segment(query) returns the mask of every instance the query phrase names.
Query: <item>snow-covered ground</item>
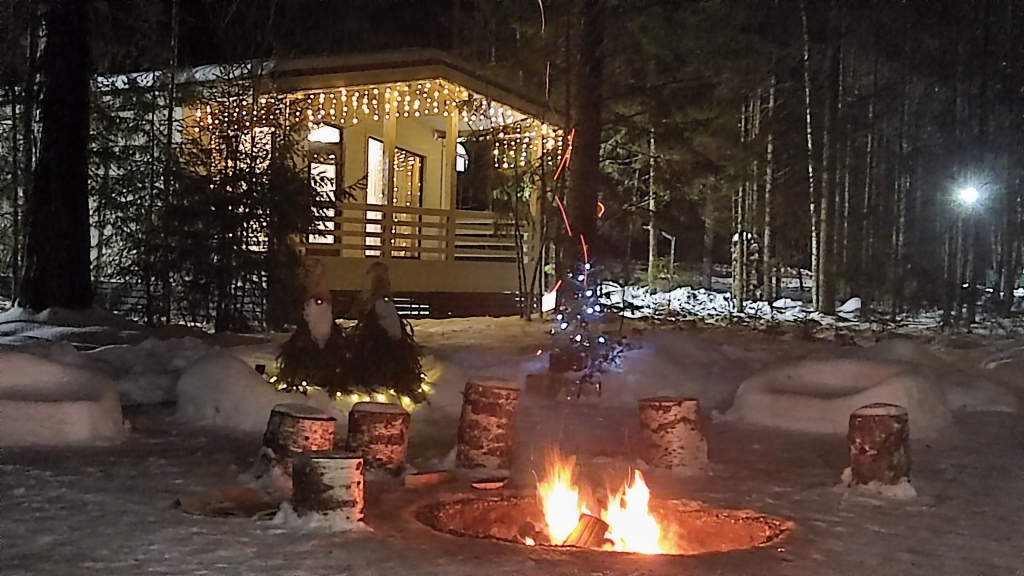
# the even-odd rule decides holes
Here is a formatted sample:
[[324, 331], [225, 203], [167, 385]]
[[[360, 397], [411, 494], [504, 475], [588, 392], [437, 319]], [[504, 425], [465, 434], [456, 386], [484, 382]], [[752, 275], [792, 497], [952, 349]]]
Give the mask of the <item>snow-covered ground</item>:
[[[442, 494], [467, 489], [462, 483], [423, 490], [404, 489], [394, 480], [373, 480], [368, 484], [367, 520], [373, 532], [345, 535], [310, 532], [270, 522], [192, 518], [168, 506], [178, 495], [236, 484], [255, 460], [269, 407], [285, 398], [251, 368], [257, 364], [272, 365], [280, 335], [260, 340], [169, 331], [155, 332], [104, 317], [79, 322], [56, 314], [60, 328], [18, 311], [0, 315], [0, 341], [62, 373], [94, 374], [118, 388], [130, 429], [119, 444], [85, 448], [4, 448], [0, 488], [3, 498], [0, 557], [4, 576], [16, 574], [517, 574], [907, 574], [1019, 574], [1024, 564], [1024, 421], [1017, 410], [1024, 387], [1024, 341], [973, 336], [873, 342], [871, 347], [839, 346], [835, 341], [809, 338], [801, 325], [784, 323], [761, 331], [736, 326], [692, 328], [625, 320], [623, 327], [642, 346], [628, 353], [620, 369], [605, 375], [603, 398], [577, 401], [523, 400], [520, 409], [512, 487], [529, 491], [545, 445], [556, 443], [582, 460], [585, 474], [596, 477], [638, 461], [637, 398], [665, 394], [699, 398], [704, 408], [712, 467], [708, 477], [650, 476], [655, 498], [690, 497], [717, 505], [755, 509], [793, 519], [799, 529], [780, 546], [748, 552], [692, 558], [648, 558], [533, 549], [435, 534], [411, 519], [411, 507]], [[418, 470], [440, 466], [454, 444], [462, 388], [469, 377], [491, 376], [519, 382], [546, 365], [548, 322], [476, 318], [416, 321], [416, 334], [428, 353], [423, 366], [433, 390], [430, 403], [414, 409], [409, 460]], [[931, 436], [916, 434], [915, 421], [927, 416], [911, 412], [913, 482], [919, 497], [903, 502], [836, 490], [847, 456], [843, 435], [785, 431], [807, 401], [854, 396], [864, 390], [915, 390], [937, 410]], [[350, 398], [336, 402], [315, 393], [298, 399], [335, 410], [342, 438]], [[744, 406], [744, 388], [778, 393], [770, 401], [756, 397]], [[845, 406], [811, 407], [842, 419]], [[895, 373], [901, 386], [880, 385]], [[881, 397], [909, 403], [907, 395]]]

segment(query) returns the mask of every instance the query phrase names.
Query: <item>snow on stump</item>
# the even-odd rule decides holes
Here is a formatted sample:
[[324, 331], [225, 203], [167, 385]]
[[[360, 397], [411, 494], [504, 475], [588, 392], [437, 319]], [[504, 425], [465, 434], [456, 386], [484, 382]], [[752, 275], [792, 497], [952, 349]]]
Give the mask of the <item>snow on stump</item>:
[[643, 438], [647, 449], [647, 462], [651, 467], [675, 470], [703, 470], [708, 462], [708, 450], [702, 427], [699, 403], [696, 399], [663, 397], [639, 399], [639, 411]]
[[285, 403], [276, 405], [271, 411], [263, 439], [263, 444], [253, 474], [259, 486], [269, 493], [279, 498], [287, 498], [292, 491], [293, 459], [302, 452], [330, 450], [333, 446], [337, 420], [325, 411], [303, 404]]
[[850, 415], [849, 422], [848, 441], [850, 456], [850, 484], [867, 485], [873, 483], [884, 485], [895, 485], [908, 479], [910, 470], [909, 439], [909, 420], [907, 410], [901, 406], [883, 403], [874, 403], [857, 409]]
[[456, 467], [466, 469], [510, 469], [511, 460], [514, 438], [515, 417], [519, 400], [519, 390], [514, 382], [497, 380], [471, 381], [466, 384], [458, 433], [456, 460]]
[[315, 515], [335, 526], [355, 525], [362, 522], [364, 515], [364, 461], [360, 456], [340, 451], [303, 452], [295, 458], [293, 465], [294, 488], [291, 503], [295, 510], [300, 516]]
[[346, 449], [350, 452], [364, 458], [366, 466], [371, 469], [385, 470], [396, 474], [401, 472], [404, 468], [408, 450], [410, 414], [400, 406], [395, 404], [371, 402], [358, 402], [353, 405], [348, 417], [348, 431]]

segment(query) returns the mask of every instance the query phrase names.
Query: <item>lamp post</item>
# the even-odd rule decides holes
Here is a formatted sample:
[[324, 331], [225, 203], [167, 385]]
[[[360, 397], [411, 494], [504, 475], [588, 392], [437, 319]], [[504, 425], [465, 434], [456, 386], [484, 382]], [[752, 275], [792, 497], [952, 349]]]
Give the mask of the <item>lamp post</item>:
[[[976, 233], [975, 210], [980, 198], [980, 194], [976, 186], [970, 185], [958, 190], [957, 195], [960, 204], [963, 208], [960, 213], [958, 229], [958, 242], [961, 256], [957, 271], [958, 279], [958, 291], [960, 295], [957, 299], [957, 315], [959, 319], [961, 307], [959, 302], [963, 295], [963, 289], [966, 284], [966, 323], [969, 327], [975, 321], [977, 297], [976, 284], [975, 239]], [[963, 228], [966, 219], [967, 230], [966, 235]]]

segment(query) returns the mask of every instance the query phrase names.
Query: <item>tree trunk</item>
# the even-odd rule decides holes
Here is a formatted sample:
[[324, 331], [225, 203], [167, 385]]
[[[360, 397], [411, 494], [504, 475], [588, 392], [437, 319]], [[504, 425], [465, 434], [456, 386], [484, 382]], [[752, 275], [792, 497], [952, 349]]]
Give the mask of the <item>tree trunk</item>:
[[713, 266], [714, 228], [715, 211], [714, 208], [713, 193], [709, 184], [701, 187], [701, 189], [704, 194], [704, 209], [703, 213], [704, 233], [702, 259], [702, 287], [707, 290], [712, 288]]
[[88, 3], [83, 0], [53, 0], [39, 5], [42, 38], [39, 44], [39, 72], [35, 98], [38, 115], [39, 155], [34, 168], [32, 189], [26, 204], [27, 240], [25, 250], [25, 273], [18, 292], [18, 304], [38, 312], [49, 308], [87, 309], [92, 305], [93, 297], [90, 270], [90, 230], [88, 196], [89, 97], [91, 66], [88, 38]]
[[[591, 239], [595, 237], [598, 190], [600, 186], [600, 154], [602, 119], [603, 56], [602, 49], [604, 38], [603, 5], [605, 0], [583, 0], [580, 12], [581, 29], [574, 112], [576, 136], [573, 148], [572, 169], [568, 194], [568, 205], [573, 230], [576, 235]], [[569, 254], [575, 254], [578, 261], [581, 256], [580, 242], [576, 242], [576, 248]]]
[[669, 469], [699, 471], [705, 469], [708, 462], [707, 442], [704, 435], [699, 404], [695, 399], [660, 397], [639, 399], [639, 413], [643, 437], [647, 450], [646, 462], [652, 467]]
[[774, 271], [772, 254], [774, 249], [773, 242], [773, 192], [775, 161], [774, 154], [774, 126], [772, 122], [775, 106], [776, 78], [774, 73], [771, 78], [771, 86], [769, 91], [768, 110], [768, 122], [769, 122], [766, 147], [766, 164], [764, 180], [764, 207], [762, 259], [762, 274], [764, 281], [765, 299], [771, 304], [778, 296], [774, 290]]
[[657, 279], [656, 274], [655, 265], [657, 257], [657, 251], [658, 235], [655, 215], [657, 207], [657, 196], [654, 185], [655, 167], [655, 133], [652, 125], [649, 138], [649, 163], [648, 208], [649, 212], [648, 233], [648, 289], [653, 291]]
[[293, 470], [294, 488], [291, 500], [297, 513], [303, 516], [313, 514], [331, 522], [338, 528], [348, 527], [355, 528], [361, 524], [364, 516], [364, 463], [362, 459], [346, 452], [324, 451], [312, 451], [302, 453], [295, 458]]
[[515, 418], [519, 401], [519, 391], [514, 382], [494, 381], [471, 381], [466, 384], [457, 437], [457, 447], [456, 462], [458, 467], [466, 469], [482, 468], [510, 470], [514, 440]]
[[357, 402], [349, 412], [346, 450], [362, 457], [365, 461], [367, 468], [384, 470], [397, 475], [404, 469], [408, 451], [410, 414], [399, 405], [373, 402]]
[[893, 485], [909, 478], [910, 466], [909, 443], [909, 423], [907, 410], [903, 407], [891, 404], [873, 404], [859, 408], [852, 413], [849, 420], [848, 443], [849, 449], [851, 478], [853, 484], [868, 484], [874, 482], [884, 485]]
[[803, 51], [802, 57], [803, 65], [803, 72], [806, 146], [808, 178], [809, 208], [811, 229], [810, 248], [810, 256], [812, 283], [812, 306], [817, 310], [821, 310], [821, 290], [819, 260], [820, 240], [817, 190], [814, 170], [815, 154], [812, 117], [810, 43], [806, 6], [806, 0], [800, 0], [800, 12], [802, 27]]

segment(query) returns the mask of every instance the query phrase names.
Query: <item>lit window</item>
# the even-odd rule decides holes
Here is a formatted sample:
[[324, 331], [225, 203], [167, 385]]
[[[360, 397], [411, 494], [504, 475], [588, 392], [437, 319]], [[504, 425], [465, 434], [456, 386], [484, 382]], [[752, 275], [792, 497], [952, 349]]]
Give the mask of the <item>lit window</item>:
[[457, 172], [461, 173], [467, 170], [469, 159], [468, 153], [462, 143], [457, 143], [456, 146], [455, 168]]
[[321, 125], [311, 131], [307, 137], [307, 141], [331, 144], [341, 143], [341, 133], [339, 129], [331, 126]]

